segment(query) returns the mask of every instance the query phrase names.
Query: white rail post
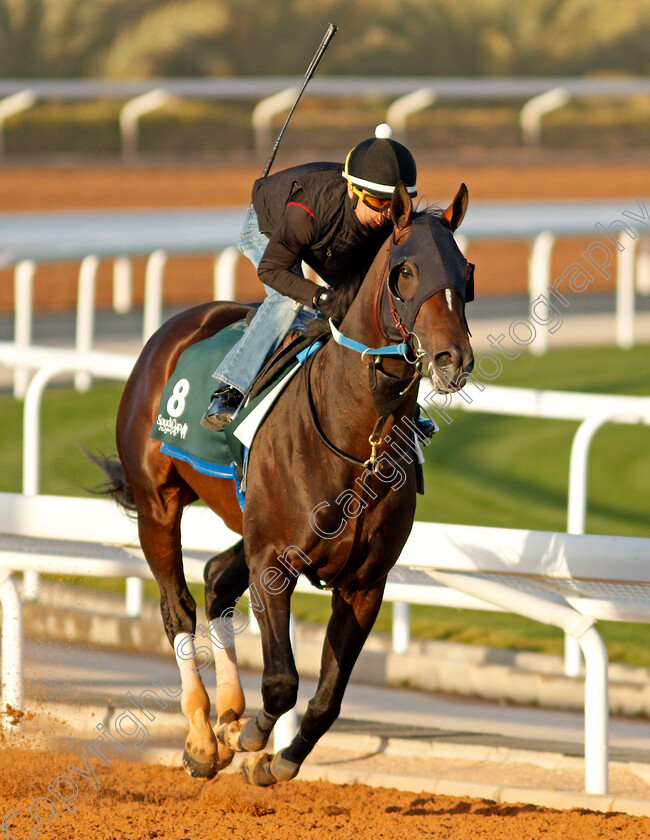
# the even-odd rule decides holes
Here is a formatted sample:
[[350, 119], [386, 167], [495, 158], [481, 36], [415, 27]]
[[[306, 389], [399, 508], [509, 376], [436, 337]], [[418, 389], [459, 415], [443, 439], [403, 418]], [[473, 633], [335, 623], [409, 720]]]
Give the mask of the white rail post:
[[[528, 267], [528, 283], [530, 306], [532, 307], [533, 303], [540, 295], [544, 295], [547, 291], [551, 281], [551, 266], [552, 254], [555, 238], [551, 231], [544, 231], [536, 236], [532, 244]], [[535, 338], [530, 346], [531, 354], [542, 355], [546, 352], [548, 345], [548, 336], [543, 327], [538, 330]]]
[[566, 105], [570, 100], [570, 95], [566, 89], [559, 87], [545, 92], [532, 98], [525, 103], [520, 113], [520, 123], [524, 145], [532, 146], [541, 144], [541, 117]]
[[265, 98], [258, 103], [253, 110], [251, 119], [254, 132], [256, 152], [261, 152], [268, 149], [272, 145], [271, 130], [272, 119], [275, 115], [290, 108], [293, 104], [299, 91], [298, 87], [291, 87]]
[[[595, 416], [582, 421], [573, 439], [570, 456], [567, 521], [567, 532], [571, 534], [584, 534], [586, 526], [588, 487], [588, 460], [590, 447], [595, 434], [607, 421], [607, 417]], [[577, 639], [565, 634], [564, 641], [564, 672], [566, 676], [577, 677], [581, 675], [582, 661], [581, 647]]]
[[[38, 371], [26, 391], [23, 409], [23, 453], [22, 476], [22, 493], [27, 496], [38, 495], [39, 491], [40, 461], [40, 413], [42, 398], [42, 387], [37, 383], [42, 371]], [[26, 570], [23, 574], [23, 596], [26, 600], [37, 601], [40, 590], [40, 574], [33, 570]]]
[[428, 87], [424, 87], [398, 98], [393, 102], [389, 106], [386, 113], [386, 120], [388, 124], [392, 126], [396, 134], [402, 139], [406, 139], [407, 131], [407, 118], [415, 113], [424, 110], [434, 104], [437, 98], [437, 94], [435, 90]]
[[637, 260], [637, 267], [636, 288], [639, 294], [646, 295], [650, 295], [650, 236], [644, 236], [640, 244]]
[[[89, 255], [82, 260], [79, 271], [75, 350], [80, 353], [88, 353], [92, 348], [94, 332], [95, 298], [96, 277], [100, 259], [94, 255]], [[74, 384], [77, 391], [84, 392], [88, 390], [91, 384], [91, 375], [86, 371], [81, 371], [75, 374]]]
[[609, 758], [608, 741], [609, 722], [608, 679], [608, 656], [606, 648], [595, 627], [590, 627], [578, 640], [585, 658], [586, 667], [584, 691], [585, 761], [585, 792], [590, 793], [603, 794], [608, 792], [608, 762]]
[[[23, 613], [21, 600], [17, 585], [11, 577], [7, 576], [6, 580], [0, 584], [0, 602], [2, 606], [2, 702], [2, 712], [6, 711], [8, 706], [18, 711], [22, 711], [24, 702], [23, 687], [24, 683], [23, 670]], [[2, 714], [0, 718], [0, 727], [7, 732], [20, 732], [20, 726], [9, 722], [8, 715]]]
[[499, 582], [480, 579], [479, 575], [449, 572], [431, 569], [427, 572], [445, 585], [502, 608], [509, 612], [514, 612], [539, 622], [556, 626], [579, 641], [586, 663], [585, 694], [585, 791], [589, 793], [604, 794], [608, 792], [608, 695], [607, 652], [591, 618], [582, 615], [570, 606], [556, 603], [534, 594], [517, 591]]
[[25, 600], [36, 601], [38, 598], [40, 591], [40, 576], [39, 572], [32, 570], [27, 570], [23, 572], [23, 596]]
[[213, 296], [215, 300], [225, 300], [227, 301], [235, 299], [236, 276], [236, 269], [241, 253], [235, 246], [228, 246], [215, 260], [214, 266], [213, 289]]
[[[70, 360], [43, 366], [33, 376], [26, 391], [23, 409], [23, 454], [22, 477], [22, 494], [28, 496], [39, 495], [40, 456], [40, 420], [42, 396], [45, 387], [53, 377], [60, 373], [79, 370], [79, 363]], [[98, 353], [92, 363], [85, 362], [87, 367], [95, 369], [98, 374], [127, 379], [128, 371], [123, 369], [118, 355], [106, 354], [102, 357]], [[37, 571], [25, 571], [23, 578], [23, 597], [34, 601], [38, 596], [40, 578]], [[96, 362], [99, 357], [103, 360], [101, 366]], [[81, 360], [82, 368], [85, 363]]]
[[[33, 261], [23, 261], [16, 267], [16, 343], [25, 346], [31, 346], [31, 334], [33, 299], [33, 280], [35, 268]], [[23, 426], [23, 495], [35, 495], [39, 492], [38, 483], [38, 452], [35, 466], [30, 465], [26, 471], [25, 463], [30, 460], [30, 443], [32, 432], [25, 427], [27, 414], [25, 412]], [[40, 588], [40, 576], [38, 572], [32, 570], [28, 570], [23, 573], [23, 597], [27, 600], [34, 601], [38, 599]], [[29, 378], [27, 370], [23, 370], [24, 377], [14, 383], [14, 393], [16, 397], [27, 399]], [[40, 430], [36, 427], [37, 436]]]
[[622, 349], [630, 349], [634, 344], [635, 296], [635, 287], [634, 283], [636, 246], [638, 239], [629, 239], [629, 235], [623, 243], [623, 232], [619, 236], [619, 241], [624, 249], [618, 253], [616, 278], [616, 345]]
[[392, 609], [392, 649], [394, 653], [403, 654], [408, 652], [410, 641], [410, 604], [401, 602], [394, 602]]
[[[33, 317], [33, 284], [36, 267], [34, 260], [23, 260], [16, 265], [14, 273], [14, 286], [15, 316], [14, 339], [15, 344], [23, 348], [31, 346]], [[14, 396], [18, 399], [24, 398], [29, 379], [29, 369], [17, 366], [14, 371]]]
[[167, 253], [159, 248], [151, 254], [146, 264], [143, 318], [143, 342], [146, 342], [162, 323], [162, 299], [164, 272], [167, 259]]
[[39, 495], [40, 449], [40, 420], [42, 397], [45, 388], [53, 378], [61, 374], [85, 369], [93, 371], [97, 376], [127, 380], [135, 360], [122, 354], [104, 353], [95, 353], [85, 359], [67, 358], [40, 367], [31, 380], [26, 393], [23, 409], [23, 449], [22, 494], [28, 496]]
[[[273, 752], [277, 753], [282, 749], [289, 746], [295, 735], [297, 730], [297, 711], [294, 707], [279, 718], [273, 729]], [[290, 640], [295, 659], [296, 643], [296, 624], [293, 614], [290, 614]]]
[[564, 675], [570, 677], [577, 677], [581, 676], [582, 668], [582, 654], [580, 645], [577, 639], [566, 634], [564, 636]]
[[124, 157], [131, 158], [137, 154], [139, 118], [144, 115], [158, 109], [166, 104], [173, 98], [171, 93], [163, 88], [159, 88], [135, 97], [124, 105], [119, 114], [119, 121], [122, 139], [122, 148]]
[[[611, 410], [591, 415], [581, 423], [572, 441], [570, 457], [568, 497], [567, 532], [571, 534], [585, 534], [586, 524], [588, 489], [588, 461], [590, 448], [595, 435], [600, 428], [617, 416], [626, 413], [622, 410]], [[576, 649], [575, 641], [565, 636], [564, 671], [567, 676], [579, 676], [581, 668], [580, 650]], [[638, 422], [644, 422], [643, 416], [639, 415]]]
[[7, 119], [32, 107], [35, 103], [37, 99], [35, 91], [28, 89], [14, 94], [0, 100], [0, 158], [5, 156], [5, 124]]
[[128, 577], [126, 580], [126, 613], [128, 617], [139, 618], [142, 614], [143, 599], [144, 587], [144, 579], [136, 577]]
[[122, 314], [129, 312], [132, 307], [132, 264], [130, 258], [125, 256], [115, 258], [113, 266], [113, 310]]

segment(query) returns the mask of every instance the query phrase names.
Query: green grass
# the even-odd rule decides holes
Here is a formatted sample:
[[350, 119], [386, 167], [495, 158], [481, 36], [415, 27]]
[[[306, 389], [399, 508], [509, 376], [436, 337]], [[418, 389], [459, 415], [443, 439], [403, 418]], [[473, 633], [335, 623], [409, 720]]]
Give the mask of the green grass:
[[[419, 499], [417, 514], [418, 519], [504, 527], [565, 530], [569, 450], [578, 423], [453, 412], [453, 423], [443, 427], [426, 451], [426, 496]], [[81, 395], [68, 388], [54, 388], [46, 392], [43, 403], [41, 493], [81, 495], [102, 477], [86, 459], [80, 447], [114, 451], [113, 427], [121, 385], [100, 385]], [[650, 537], [647, 501], [650, 497], [650, 428], [609, 424], [595, 436], [590, 458], [588, 531], [592, 532]], [[497, 384], [501, 385], [643, 395], [650, 395], [650, 346], [627, 351], [601, 349], [553, 351], [542, 357], [523, 355], [506, 363]], [[411, 621], [413, 637], [464, 642], [552, 653], [562, 651], [562, 634], [555, 629], [512, 615], [413, 606]], [[3, 433], [0, 437], [0, 490], [18, 492], [21, 488], [21, 404], [4, 395], [0, 399]], [[650, 666], [650, 626], [601, 622], [599, 626], [613, 661]], [[292, 601], [297, 620], [325, 623], [329, 616], [329, 599], [322, 596], [297, 594]], [[391, 605], [383, 606], [375, 629], [389, 632]], [[121, 581], [101, 581], [94, 584], [116, 592], [124, 589]], [[156, 584], [146, 583], [146, 597], [158, 598]], [[192, 589], [199, 606], [204, 601], [199, 586]]]
[[[41, 414], [41, 479], [40, 493], [83, 496], [87, 488], [97, 485], [101, 480], [101, 473], [86, 458], [82, 449], [103, 449], [109, 452], [115, 452], [114, 431], [116, 411], [123, 386], [119, 384], [93, 386], [88, 392], [81, 394], [68, 387], [54, 387], [47, 390], [44, 395]], [[0, 437], [0, 492], [20, 492], [22, 467], [22, 404], [7, 394], [0, 397], [0, 416], [2, 420], [2, 433]]]
[[[417, 519], [501, 527], [515, 527], [548, 530], [565, 530], [570, 446], [579, 423], [470, 413], [450, 412], [453, 422], [442, 427], [426, 451], [426, 495], [418, 500]], [[587, 532], [650, 537], [650, 520], [647, 503], [650, 496], [650, 428], [610, 423], [596, 434], [590, 452]], [[650, 395], [650, 347], [644, 346], [628, 351], [605, 348], [549, 352], [544, 358], [525, 355], [506, 363], [496, 384], [512, 386], [622, 394]], [[471, 393], [480, 404], [480, 395], [475, 387]]]

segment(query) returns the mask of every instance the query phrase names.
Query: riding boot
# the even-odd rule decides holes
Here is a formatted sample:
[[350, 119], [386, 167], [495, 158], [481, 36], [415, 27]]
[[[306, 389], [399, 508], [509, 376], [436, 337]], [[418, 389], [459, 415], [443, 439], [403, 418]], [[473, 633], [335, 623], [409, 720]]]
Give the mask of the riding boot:
[[244, 396], [236, 389], [230, 386], [223, 385], [212, 394], [210, 405], [202, 417], [200, 421], [201, 426], [212, 431], [221, 431], [232, 420]]

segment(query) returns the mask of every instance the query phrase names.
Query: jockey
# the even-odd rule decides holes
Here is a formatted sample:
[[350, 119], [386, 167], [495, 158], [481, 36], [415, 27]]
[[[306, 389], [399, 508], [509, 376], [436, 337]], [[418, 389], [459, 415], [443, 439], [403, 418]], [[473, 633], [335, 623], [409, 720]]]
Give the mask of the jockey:
[[[220, 383], [200, 423], [206, 428], [219, 432], [230, 422], [267, 358], [281, 343], [302, 307], [316, 313], [337, 287], [364, 276], [390, 231], [391, 223], [388, 212], [394, 187], [402, 180], [411, 196], [417, 195], [415, 161], [407, 148], [392, 139], [390, 126], [383, 124], [376, 128], [375, 137], [364, 140], [350, 151], [344, 164], [317, 162], [287, 169], [255, 182], [250, 205], [240, 239], [240, 251], [254, 263], [267, 295], [238, 343], [231, 349], [213, 375]], [[328, 285], [319, 285], [304, 277], [301, 268], [302, 260]]]

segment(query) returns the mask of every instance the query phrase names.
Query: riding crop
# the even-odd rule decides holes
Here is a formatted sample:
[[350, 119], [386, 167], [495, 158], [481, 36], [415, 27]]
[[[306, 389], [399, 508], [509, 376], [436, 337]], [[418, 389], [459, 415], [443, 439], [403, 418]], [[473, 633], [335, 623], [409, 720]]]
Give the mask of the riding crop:
[[274, 160], [282, 138], [290, 120], [308, 83], [315, 73], [324, 53], [333, 37], [336, 33], [338, 28], [335, 24], [330, 23], [324, 37], [307, 70], [301, 87], [278, 136], [275, 142], [270, 156], [264, 168], [260, 177], [265, 178], [267, 177]]

